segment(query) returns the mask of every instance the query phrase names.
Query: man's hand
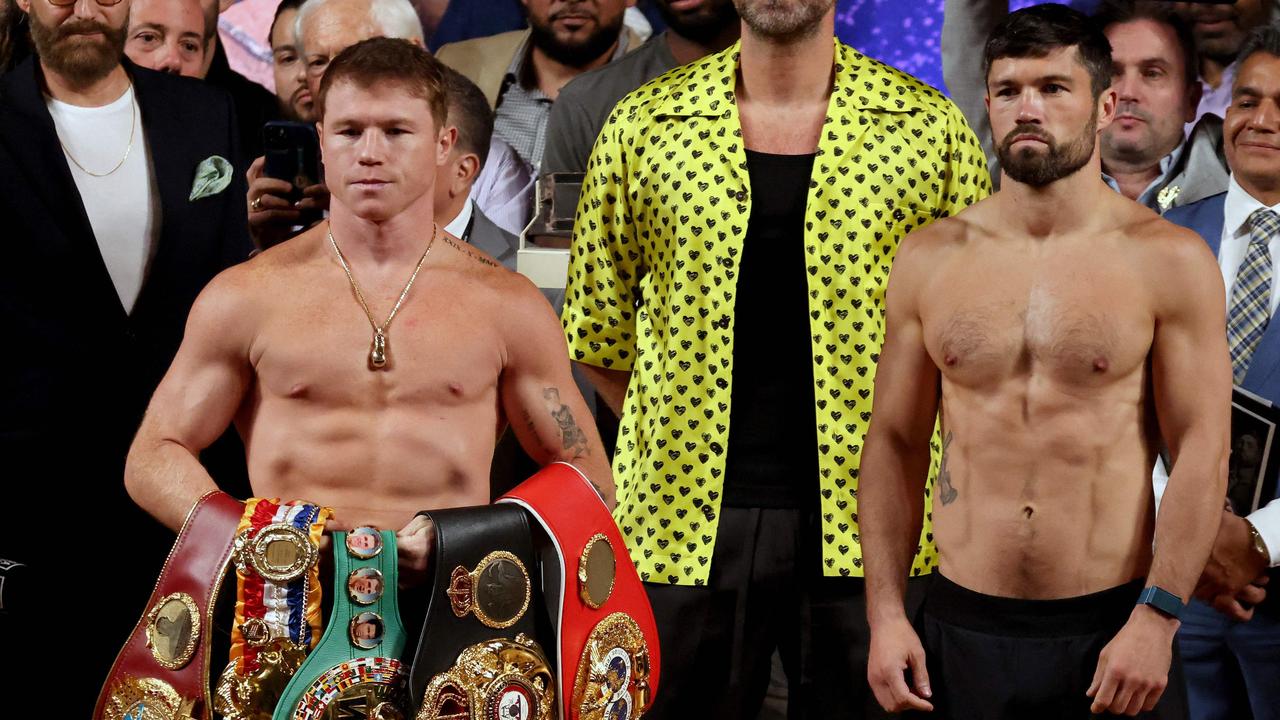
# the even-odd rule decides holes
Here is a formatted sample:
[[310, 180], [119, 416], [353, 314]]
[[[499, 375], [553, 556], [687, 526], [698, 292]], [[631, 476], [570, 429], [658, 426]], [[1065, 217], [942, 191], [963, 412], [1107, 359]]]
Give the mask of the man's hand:
[[[1195, 595], [1221, 609], [1216, 601], [1219, 596], [1238, 598], [1251, 585], [1256, 585], [1259, 576], [1265, 576], [1266, 562], [1254, 549], [1252, 537], [1246, 520], [1230, 512], [1224, 512], [1209, 559], [1196, 588]], [[1242, 619], [1238, 613], [1230, 612], [1226, 614]], [[1256, 596], [1258, 591], [1253, 591], [1249, 596]], [[1250, 602], [1249, 598], [1240, 598], [1246, 602]]]
[[[917, 634], [905, 617], [875, 625], [872, 630], [868, 663], [868, 680], [879, 704], [889, 712], [900, 712], [908, 710], [933, 711], [933, 706], [927, 699], [931, 694], [923, 647]], [[908, 685], [905, 673], [909, 668], [914, 687]]]
[[1086, 695], [1092, 698], [1091, 712], [1119, 714], [1133, 716], [1139, 712], [1152, 710], [1160, 698], [1167, 684], [1171, 660], [1173, 638], [1178, 626], [1178, 621], [1162, 615], [1148, 606], [1136, 606], [1128, 621], [1101, 652], [1095, 674]]
[[1265, 588], [1269, 580], [1268, 576], [1263, 574], [1247, 585], [1236, 595], [1222, 594], [1213, 597], [1210, 603], [1215, 610], [1239, 622], [1247, 622], [1252, 619], [1254, 612], [1254, 607], [1265, 599], [1267, 592]]
[[293, 202], [288, 199], [293, 187], [289, 181], [263, 176], [265, 159], [259, 156], [245, 173], [249, 184], [247, 197], [249, 229], [256, 247], [266, 249], [292, 237], [294, 227], [302, 223], [304, 211], [323, 211], [329, 207], [329, 192], [323, 184], [312, 185], [304, 189], [300, 200]]
[[417, 515], [401, 530], [396, 533], [399, 577], [399, 587], [404, 588], [414, 587], [425, 583], [435, 540], [435, 529], [433, 523], [425, 516]]

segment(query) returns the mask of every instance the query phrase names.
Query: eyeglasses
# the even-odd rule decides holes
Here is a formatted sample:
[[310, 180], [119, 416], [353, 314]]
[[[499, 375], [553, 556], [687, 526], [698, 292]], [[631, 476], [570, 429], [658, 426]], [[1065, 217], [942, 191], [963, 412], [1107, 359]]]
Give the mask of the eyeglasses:
[[[55, 7], [69, 7], [75, 5], [78, 0], [46, 0], [49, 4]], [[96, 0], [96, 3], [101, 6], [114, 6], [120, 3], [123, 0]]]

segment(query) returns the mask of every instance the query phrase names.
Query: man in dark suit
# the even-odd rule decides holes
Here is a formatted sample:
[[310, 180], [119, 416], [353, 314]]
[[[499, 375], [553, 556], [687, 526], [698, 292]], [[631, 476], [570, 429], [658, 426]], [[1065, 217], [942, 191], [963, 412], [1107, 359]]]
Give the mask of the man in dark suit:
[[[0, 599], [0, 667], [46, 668], [22, 680], [54, 686], [60, 715], [86, 717], [114, 656], [142, 611], [174, 535], [142, 513], [126, 496], [122, 481], [126, 451], [148, 400], [177, 350], [190, 306], [200, 289], [220, 270], [245, 258], [249, 252], [244, 203], [244, 168], [232, 166], [237, 144], [233, 110], [226, 94], [197, 81], [160, 74], [121, 61], [128, 1], [18, 0], [27, 15], [37, 54], [0, 79], [0, 212], [4, 261], [0, 263], [0, 331], [8, 342], [0, 366], [0, 454], [5, 464], [4, 522], [0, 524], [0, 557], [23, 565], [0, 564], [0, 570], [27, 572], [22, 582], [3, 582]], [[39, 643], [17, 642], [19, 627], [39, 621]]]
[[[1218, 257], [1228, 294], [1227, 329], [1236, 385], [1275, 403], [1280, 403], [1280, 323], [1272, 324], [1280, 294], [1275, 291], [1273, 257], [1280, 252], [1280, 30], [1268, 27], [1255, 32], [1242, 52], [1224, 125], [1225, 148], [1232, 175], [1227, 192], [1167, 212], [1166, 219], [1199, 232]], [[1178, 639], [1185, 666], [1191, 714], [1196, 720], [1223, 720], [1251, 715], [1257, 720], [1280, 718], [1280, 620], [1280, 578], [1275, 569], [1280, 560], [1280, 498], [1266, 497], [1257, 510], [1242, 518], [1226, 510], [1209, 561], [1197, 589], [1198, 598], [1183, 615]], [[1265, 583], [1267, 599], [1254, 606], [1262, 596]], [[1243, 685], [1243, 693], [1231, 691]]]

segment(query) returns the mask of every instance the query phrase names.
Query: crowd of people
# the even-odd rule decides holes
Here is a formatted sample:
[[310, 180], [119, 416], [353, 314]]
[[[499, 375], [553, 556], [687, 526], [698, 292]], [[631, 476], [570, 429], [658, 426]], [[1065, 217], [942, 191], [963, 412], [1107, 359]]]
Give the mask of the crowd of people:
[[[0, 320], [11, 345], [1, 367], [0, 450], [10, 469], [0, 533], [0, 654], [70, 715], [86, 714], [188, 511], [207, 491], [311, 500], [335, 509], [330, 527], [395, 529], [403, 587], [421, 585], [431, 564], [432, 525], [416, 511], [486, 504], [528, 467], [570, 461], [589, 477], [612, 510], [658, 621], [664, 674], [652, 718], [856, 717], [1073, 718], [1095, 713], [1197, 720], [1280, 719], [1280, 500], [1266, 470], [1267, 435], [1250, 430], [1252, 484], [1238, 481], [1232, 441], [1232, 392], [1280, 404], [1280, 332], [1271, 258], [1280, 250], [1280, 23], [1271, 1], [1035, 3], [946, 0], [941, 47], [944, 93], [836, 39], [832, 0], [0, 0], [0, 205], [7, 258], [0, 271]], [[539, 182], [581, 178], [564, 283], [541, 289], [516, 271], [523, 235], [538, 218]], [[281, 177], [270, 130], [311, 139], [323, 174]], [[504, 440], [529, 459], [497, 463]]]

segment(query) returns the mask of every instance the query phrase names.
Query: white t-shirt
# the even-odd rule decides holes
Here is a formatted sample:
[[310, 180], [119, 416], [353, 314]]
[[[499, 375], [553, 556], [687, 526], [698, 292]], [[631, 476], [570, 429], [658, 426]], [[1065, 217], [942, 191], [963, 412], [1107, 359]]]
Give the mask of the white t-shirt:
[[[120, 98], [105, 106], [84, 107], [67, 104], [46, 96], [46, 104], [52, 117], [103, 259], [125, 310], [131, 313], [137, 299], [156, 245], [160, 224], [160, 205], [139, 109], [131, 85]], [[127, 157], [117, 170], [102, 177], [94, 177], [76, 164], [94, 173], [106, 173], [122, 161], [132, 135], [133, 141]]]

